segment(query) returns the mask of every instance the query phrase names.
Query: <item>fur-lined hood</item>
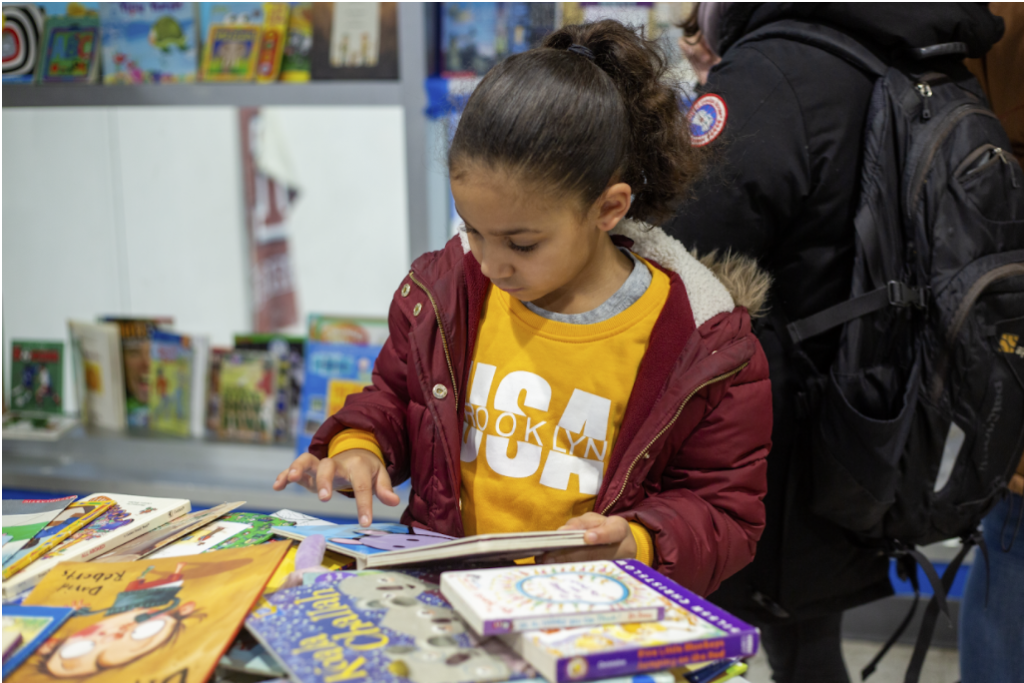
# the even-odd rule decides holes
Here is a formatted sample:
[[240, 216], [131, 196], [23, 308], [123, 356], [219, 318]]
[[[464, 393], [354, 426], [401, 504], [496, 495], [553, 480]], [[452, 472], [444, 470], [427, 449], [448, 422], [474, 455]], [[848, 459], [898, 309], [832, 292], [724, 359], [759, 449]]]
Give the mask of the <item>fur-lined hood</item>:
[[772, 278], [752, 258], [730, 252], [723, 254], [715, 252], [701, 256], [687, 250], [683, 244], [659, 227], [627, 219], [622, 221], [611, 231], [611, 235], [619, 235], [633, 241], [632, 250], [640, 256], [655, 261], [664, 268], [677, 273], [685, 285], [697, 327], [721, 312], [730, 312], [737, 306], [745, 307], [753, 318], [762, 315]]
[[[730, 312], [737, 306], [745, 307], [752, 318], [762, 316], [772, 278], [752, 258], [730, 252], [720, 255], [717, 251], [701, 256], [687, 250], [683, 244], [659, 227], [625, 218], [610, 233], [630, 239], [632, 251], [643, 258], [655, 261], [664, 268], [679, 275], [686, 289], [697, 328], [722, 312]], [[466, 232], [459, 232], [464, 254], [470, 250]]]

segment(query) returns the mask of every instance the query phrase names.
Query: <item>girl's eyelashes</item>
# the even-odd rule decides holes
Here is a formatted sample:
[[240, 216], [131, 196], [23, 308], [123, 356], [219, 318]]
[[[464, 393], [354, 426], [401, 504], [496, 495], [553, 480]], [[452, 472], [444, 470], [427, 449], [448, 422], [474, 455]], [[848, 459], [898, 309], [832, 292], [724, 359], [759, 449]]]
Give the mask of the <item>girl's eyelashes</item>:
[[514, 251], [522, 253], [527, 253], [532, 251], [536, 248], [537, 244], [527, 245], [519, 245], [509, 241], [508, 246]]

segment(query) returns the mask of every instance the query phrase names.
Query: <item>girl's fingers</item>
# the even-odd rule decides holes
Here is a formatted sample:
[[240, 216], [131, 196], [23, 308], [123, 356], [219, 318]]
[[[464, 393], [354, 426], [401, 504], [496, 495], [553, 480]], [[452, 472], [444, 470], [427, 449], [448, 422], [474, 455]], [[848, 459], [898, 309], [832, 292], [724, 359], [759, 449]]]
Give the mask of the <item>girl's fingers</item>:
[[376, 480], [375, 489], [377, 497], [386, 505], [391, 506], [395, 506], [400, 503], [400, 499], [393, 489], [390, 478], [385, 468], [382, 465], [376, 475]]
[[316, 474], [315, 485], [309, 489], [317, 494], [322, 503], [331, 499], [335, 478], [337, 463], [330, 457], [319, 462]]

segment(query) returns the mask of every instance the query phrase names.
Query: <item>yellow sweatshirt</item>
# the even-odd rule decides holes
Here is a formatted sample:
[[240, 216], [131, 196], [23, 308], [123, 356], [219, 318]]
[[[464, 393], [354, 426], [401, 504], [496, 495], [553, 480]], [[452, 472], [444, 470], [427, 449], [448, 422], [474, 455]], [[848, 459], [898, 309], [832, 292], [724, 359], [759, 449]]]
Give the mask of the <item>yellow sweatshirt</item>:
[[[486, 300], [476, 344], [464, 413], [463, 441], [461, 449], [461, 510], [466, 535], [490, 533], [557, 529], [570, 518], [592, 511], [651, 332], [669, 294], [669, 278], [659, 270], [651, 267], [652, 281], [646, 292], [626, 310], [600, 323], [581, 325], [553, 321], [533, 313], [523, 303], [492, 285]], [[331, 440], [330, 456], [352, 448], [365, 448], [381, 455], [372, 434], [348, 429]], [[630, 524], [638, 549], [637, 558], [650, 564], [654, 556], [650, 536], [640, 524]]]

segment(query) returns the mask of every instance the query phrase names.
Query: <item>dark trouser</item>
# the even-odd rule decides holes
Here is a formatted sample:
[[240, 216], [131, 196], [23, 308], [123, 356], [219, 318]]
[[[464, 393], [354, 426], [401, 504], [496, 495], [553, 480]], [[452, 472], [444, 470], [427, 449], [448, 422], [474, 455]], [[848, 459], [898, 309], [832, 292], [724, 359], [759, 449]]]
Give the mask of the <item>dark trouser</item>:
[[773, 672], [773, 680], [777, 683], [850, 683], [841, 650], [841, 628], [842, 612], [834, 614], [780, 625], [762, 626], [762, 641]]

